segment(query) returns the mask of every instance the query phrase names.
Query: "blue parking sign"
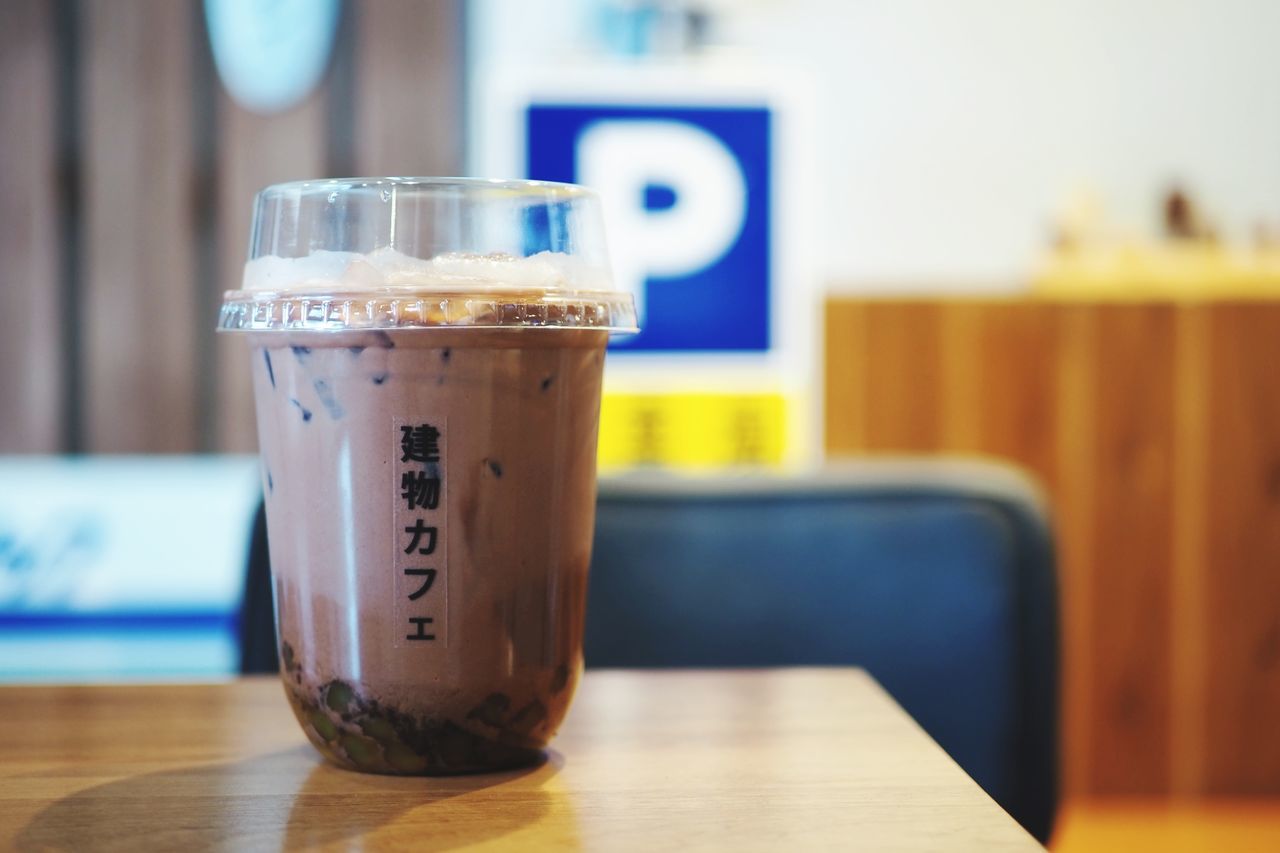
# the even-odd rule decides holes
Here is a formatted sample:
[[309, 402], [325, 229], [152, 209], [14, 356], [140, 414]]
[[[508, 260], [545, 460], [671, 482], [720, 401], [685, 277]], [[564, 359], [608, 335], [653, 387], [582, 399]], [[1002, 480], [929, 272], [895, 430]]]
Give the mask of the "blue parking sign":
[[629, 351], [676, 352], [765, 352], [771, 347], [771, 110], [762, 106], [677, 106], [535, 103], [526, 107], [526, 173], [530, 178], [588, 184], [601, 192], [615, 269], [621, 285], [634, 291], [641, 314], [641, 333], [620, 339], [614, 346]]

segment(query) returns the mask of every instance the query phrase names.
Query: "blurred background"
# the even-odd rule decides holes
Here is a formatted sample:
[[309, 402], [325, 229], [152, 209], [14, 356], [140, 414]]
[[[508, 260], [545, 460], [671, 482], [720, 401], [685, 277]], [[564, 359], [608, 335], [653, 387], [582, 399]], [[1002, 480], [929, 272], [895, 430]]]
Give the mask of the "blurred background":
[[[247, 350], [213, 334], [220, 293], [239, 283], [253, 192], [271, 182], [336, 175], [480, 175], [584, 181], [602, 188], [619, 279], [641, 297], [646, 332], [612, 352], [601, 434], [601, 470], [805, 472], [834, 460], [880, 454], [992, 456], [1023, 468], [1044, 487], [1052, 511], [1061, 613], [1061, 777], [1067, 811], [1058, 843], [1132, 848], [1158, 837], [1194, 848], [1278, 839], [1280, 784], [1280, 428], [1280, 109], [1272, 96], [1280, 6], [1268, 0], [1062, 0], [1032, 4], [1001, 0], [654, 0], [7, 0], [0, 8], [0, 454], [0, 676], [9, 680], [222, 677], [233, 673], [245, 540], [259, 492]], [[144, 517], [167, 532], [130, 535], [111, 558], [97, 545]], [[160, 469], [129, 473], [119, 455], [183, 454]], [[166, 631], [191, 644], [180, 660], [155, 656]], [[1170, 802], [1231, 804], [1174, 813]]]

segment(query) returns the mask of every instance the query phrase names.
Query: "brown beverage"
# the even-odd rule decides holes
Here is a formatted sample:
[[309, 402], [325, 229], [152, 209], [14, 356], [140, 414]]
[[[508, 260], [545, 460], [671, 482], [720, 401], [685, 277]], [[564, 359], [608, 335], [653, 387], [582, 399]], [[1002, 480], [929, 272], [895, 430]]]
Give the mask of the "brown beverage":
[[249, 330], [282, 673], [288, 698], [307, 736], [324, 755], [343, 766], [371, 772], [421, 774], [466, 772], [517, 766], [537, 759], [563, 719], [582, 669], [584, 605], [594, 519], [596, 442], [604, 351], [610, 326], [604, 304], [581, 298], [559, 302], [528, 282], [530, 265], [517, 258], [451, 258], [443, 266], [384, 251], [370, 256], [330, 257], [304, 267], [249, 265], [245, 290], [227, 296], [242, 316], [229, 327]]
[[546, 744], [563, 718], [581, 668], [583, 611], [594, 514], [596, 438], [605, 332], [515, 329], [511, 331], [413, 331], [342, 336], [337, 342], [305, 335], [257, 341], [254, 375], [280, 642], [289, 697], [306, 733], [321, 750], [338, 762], [390, 772], [461, 771], [521, 762]]

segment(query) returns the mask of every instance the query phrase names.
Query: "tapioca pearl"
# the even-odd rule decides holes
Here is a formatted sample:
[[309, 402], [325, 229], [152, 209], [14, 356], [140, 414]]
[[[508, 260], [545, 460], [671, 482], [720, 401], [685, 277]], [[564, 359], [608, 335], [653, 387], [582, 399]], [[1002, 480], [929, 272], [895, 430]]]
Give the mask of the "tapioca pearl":
[[389, 373], [384, 372], [375, 375], [371, 377], [372, 384], [380, 386], [383, 385], [389, 377]]
[[290, 347], [293, 354], [300, 363], [305, 362], [311, 353], [311, 348], [304, 346], [295, 346]]
[[295, 398], [290, 398], [290, 402], [300, 411], [302, 419], [305, 422], [311, 421], [312, 416], [312, 412], [305, 407]]

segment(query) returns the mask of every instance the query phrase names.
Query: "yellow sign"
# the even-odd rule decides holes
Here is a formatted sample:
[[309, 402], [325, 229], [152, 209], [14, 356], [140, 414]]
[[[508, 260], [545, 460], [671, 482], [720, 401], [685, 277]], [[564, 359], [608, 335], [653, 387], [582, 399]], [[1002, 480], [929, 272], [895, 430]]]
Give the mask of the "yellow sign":
[[787, 444], [787, 399], [782, 393], [698, 393], [682, 392], [642, 394], [626, 393], [605, 393], [602, 406], [599, 454], [600, 468], [655, 466], [687, 468], [720, 468], [737, 465], [782, 465]]

